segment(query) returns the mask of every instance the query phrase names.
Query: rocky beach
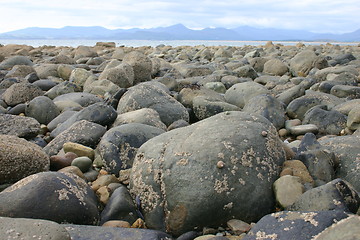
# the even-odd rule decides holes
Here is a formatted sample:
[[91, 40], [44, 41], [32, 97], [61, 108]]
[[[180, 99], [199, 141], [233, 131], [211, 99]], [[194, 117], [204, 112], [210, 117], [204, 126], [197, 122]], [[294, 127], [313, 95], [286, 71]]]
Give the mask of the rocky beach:
[[54, 46], [0, 45], [0, 233], [1, 239], [104, 240], [129, 239], [154, 240], [167, 239], [190, 240], [306, 240], [359, 239], [360, 210], [360, 45], [339, 45], [335, 43], [287, 46], [270, 42], [260, 46], [184, 46], [174, 47], [165, 45], [134, 47], [118, 46], [113, 42], [99, 42], [94, 46], [62, 47]]

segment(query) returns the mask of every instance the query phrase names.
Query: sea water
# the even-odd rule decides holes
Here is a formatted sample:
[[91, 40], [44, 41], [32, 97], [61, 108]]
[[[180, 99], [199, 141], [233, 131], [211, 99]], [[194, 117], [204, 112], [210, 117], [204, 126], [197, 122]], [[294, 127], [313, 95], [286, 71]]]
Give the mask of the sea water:
[[[196, 46], [200, 45], [207, 46], [236, 46], [241, 47], [246, 45], [255, 46], [265, 45], [267, 41], [227, 41], [205, 40], [107, 40], [95, 39], [91, 40], [85, 39], [0, 39], [0, 44], [4, 45], [9, 44], [23, 44], [35, 47], [44, 46], [61, 46], [76, 47], [81, 45], [86, 46], [95, 46], [97, 42], [115, 42], [117, 46], [137, 47], [144, 46], [148, 46], [155, 47], [159, 45], [166, 45], [174, 47], [181, 46]], [[275, 44], [290, 45], [296, 45], [300, 41], [271, 41]], [[332, 42], [332, 44], [337, 45], [350, 45], [354, 46], [360, 44], [357, 42]], [[318, 45], [325, 44], [328, 42], [301, 42], [307, 45]]]

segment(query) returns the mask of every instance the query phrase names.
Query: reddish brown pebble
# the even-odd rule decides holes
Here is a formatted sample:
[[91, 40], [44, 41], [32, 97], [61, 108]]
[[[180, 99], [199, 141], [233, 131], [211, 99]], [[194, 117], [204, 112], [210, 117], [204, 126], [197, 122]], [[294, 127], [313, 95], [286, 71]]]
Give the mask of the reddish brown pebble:
[[65, 167], [70, 166], [72, 161], [76, 158], [78, 157], [75, 153], [69, 152], [62, 156], [58, 155], [55, 155], [50, 157], [50, 166], [51, 170], [59, 170]]

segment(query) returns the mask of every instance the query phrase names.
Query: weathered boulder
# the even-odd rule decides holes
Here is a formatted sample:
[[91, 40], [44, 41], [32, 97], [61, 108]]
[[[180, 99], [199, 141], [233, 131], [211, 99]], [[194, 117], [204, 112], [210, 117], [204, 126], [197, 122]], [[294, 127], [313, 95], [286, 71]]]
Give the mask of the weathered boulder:
[[80, 121], [81, 120], [87, 120], [87, 121], [99, 124], [103, 126], [110, 126], [115, 120], [117, 116], [117, 114], [114, 108], [104, 103], [100, 102], [91, 105], [85, 108], [78, 112], [73, 115], [60, 125], [59, 125], [51, 132], [51, 136], [54, 137], [58, 136], [60, 133], [64, 131], [70, 127], [76, 122]]
[[242, 110], [238, 107], [232, 104], [225, 102], [225, 100], [221, 101], [217, 97], [213, 98], [210, 96], [198, 96], [193, 99], [193, 109], [194, 113], [197, 118], [197, 119], [202, 120], [222, 112], [229, 111], [239, 111]]
[[224, 225], [229, 219], [236, 218], [251, 222], [257, 220], [272, 210], [275, 202], [271, 186], [278, 176], [278, 169], [285, 159], [285, 153], [281, 142], [273, 125], [266, 119], [260, 116], [241, 112], [224, 112], [189, 126], [172, 130], [151, 139], [139, 148], [133, 165], [130, 183], [131, 193], [135, 196], [139, 196], [146, 223], [151, 228], [166, 230], [175, 235], [179, 235], [196, 227]]
[[250, 231], [242, 240], [274, 239], [287, 239], [298, 240], [311, 239], [336, 222], [345, 219], [349, 216], [347, 213], [340, 211], [310, 211], [306, 212], [296, 211], [283, 211], [264, 216]]
[[268, 74], [273, 75], [281, 76], [287, 73], [288, 71], [288, 66], [282, 61], [280, 59], [274, 58], [275, 59], [271, 59], [264, 64], [264, 67], [263, 72]]
[[335, 169], [338, 163], [336, 160], [334, 153], [330, 151], [324, 147], [316, 140], [316, 136], [312, 133], [306, 133], [301, 142], [297, 151], [295, 158], [300, 160], [304, 163], [315, 182], [315, 185], [318, 186], [325, 184], [329, 182], [335, 178]]
[[2, 95], [3, 100], [4, 100], [8, 106], [14, 106], [20, 103], [24, 103], [31, 100], [36, 97], [41, 96], [43, 95], [43, 91], [40, 88], [29, 83], [18, 83], [11, 85]]
[[16, 65], [4, 76], [7, 78], [15, 77], [24, 78], [28, 75], [35, 72], [34, 68], [32, 66], [26, 65]]
[[78, 86], [82, 88], [84, 85], [87, 79], [91, 76], [92, 76], [92, 73], [82, 68], [76, 68], [72, 70], [70, 75], [69, 78], [69, 82], [72, 82]]
[[311, 189], [307, 191], [298, 198], [292, 205], [287, 208], [287, 210], [296, 211], [316, 211], [337, 210], [341, 211], [350, 212], [356, 214], [360, 205], [360, 198], [358, 194], [354, 188], [348, 183], [340, 179], [336, 179], [330, 182], [329, 182], [324, 185]]
[[295, 55], [290, 61], [289, 66], [291, 71], [294, 76], [307, 76], [311, 69], [315, 67], [319, 69], [322, 69], [328, 67], [328, 65], [327, 61], [324, 57], [318, 56], [316, 55], [314, 51], [310, 50], [304, 50]]
[[252, 113], [254, 114], [258, 114], [266, 118], [278, 129], [284, 127], [285, 121], [285, 109], [283, 103], [282, 103], [278, 100], [270, 95], [266, 94], [262, 94], [254, 97], [248, 100], [243, 109], [244, 112]]
[[54, 222], [45, 220], [34, 219], [22, 218], [18, 218], [0, 217], [0, 235], [5, 239], [36, 239], [36, 238], [40, 239], [63, 240], [71, 240], [70, 236], [63, 226]]
[[339, 111], [332, 110], [328, 111], [326, 106], [315, 106], [307, 111], [304, 116], [304, 118], [302, 122], [304, 124], [313, 124], [317, 126], [319, 131], [319, 134], [326, 135], [340, 135], [340, 133], [346, 126], [347, 120], [347, 116], [338, 112]]
[[40, 131], [40, 123], [36, 120], [33, 118], [27, 117], [8, 114], [0, 114], [0, 134], [11, 135], [12, 135], [23, 138], [29, 139], [35, 137]]
[[54, 221], [60, 223], [68, 223], [96, 225], [99, 220], [99, 214], [97, 206], [97, 200], [95, 194], [86, 182], [76, 175], [57, 172], [44, 172], [31, 175], [17, 182], [0, 193], [0, 216], [8, 217], [44, 219]]
[[127, 88], [133, 86], [135, 77], [133, 67], [126, 63], [122, 63], [114, 67], [106, 67], [106, 69], [100, 74], [99, 79], [100, 80], [108, 80], [112, 82], [121, 88]]
[[360, 191], [360, 174], [358, 170], [357, 170], [360, 166], [360, 160], [358, 156], [360, 156], [360, 150], [359, 145], [360, 139], [356, 131], [353, 135], [343, 136], [339, 136], [331, 138], [320, 140], [320, 144], [330, 151], [334, 153], [340, 164], [336, 167], [336, 173], [335, 177], [340, 178], [348, 182], [358, 191]]
[[75, 50], [75, 55], [74, 57], [76, 60], [82, 58], [95, 57], [99, 56], [98, 55], [95, 50], [90, 47], [86, 46], [78, 46]]
[[117, 110], [119, 114], [132, 111], [143, 108], [151, 108], [155, 110], [159, 113], [161, 120], [168, 126], [175, 121], [181, 119], [189, 122], [189, 115], [185, 107], [168, 94], [162, 89], [156, 85], [150, 83], [146, 84], [144, 83], [133, 87], [128, 90], [122, 97], [119, 102]]
[[24, 56], [13, 56], [6, 59], [0, 63], [0, 70], [5, 70], [10, 69], [16, 65], [22, 65], [33, 66], [34, 64], [28, 57]]
[[49, 77], [59, 77], [58, 72], [58, 64], [41, 64], [34, 67], [37, 74], [40, 79], [45, 79]]
[[[152, 63], [150, 59], [145, 55], [142, 53], [138, 51], [130, 51], [132, 52], [126, 54], [123, 59], [123, 62], [131, 66], [133, 70], [134, 78], [133, 85], [137, 84], [141, 82], [145, 82], [151, 80]], [[128, 72], [128, 70], [125, 71]]]
[[360, 234], [360, 231], [358, 227], [360, 223], [360, 217], [356, 215], [353, 215], [340, 221], [338, 221], [327, 228], [325, 230], [314, 237], [313, 240], [330, 240], [347, 239], [349, 240], [358, 238]]
[[268, 94], [269, 92], [263, 85], [253, 82], [245, 82], [243, 83], [239, 83], [234, 85], [227, 90], [225, 94], [225, 101], [229, 103], [237, 106], [241, 108], [243, 108], [248, 101], [253, 97], [263, 94]]
[[15, 136], [4, 135], [0, 135], [0, 161], [1, 165], [0, 174], [0, 184], [7, 183], [13, 183], [19, 180], [32, 174], [40, 172], [49, 170], [50, 165], [49, 156], [37, 145]]
[[111, 128], [105, 133], [97, 147], [96, 151], [98, 155], [103, 162], [105, 169], [109, 172], [118, 176], [120, 170], [131, 168], [138, 148], [147, 141], [152, 138], [165, 132], [164, 130], [151, 126], [143, 124], [137, 123], [130, 123]]

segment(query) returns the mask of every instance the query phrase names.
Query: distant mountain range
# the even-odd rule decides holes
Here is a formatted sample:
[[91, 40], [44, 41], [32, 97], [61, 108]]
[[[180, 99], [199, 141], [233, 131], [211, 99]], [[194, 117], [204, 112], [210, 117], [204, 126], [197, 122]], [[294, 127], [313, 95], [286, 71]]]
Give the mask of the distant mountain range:
[[247, 26], [229, 29], [223, 28], [207, 28], [200, 30], [193, 30], [188, 28], [181, 24], [171, 26], [145, 29], [134, 28], [132, 29], [118, 29], [112, 30], [97, 26], [91, 27], [77, 27], [69, 26], [61, 28], [46, 28], [32, 27], [0, 34], [0, 39], [92, 39], [115, 40], [204, 40], [224, 40], [259, 41], [263, 40], [280, 41], [340, 41], [353, 42], [360, 41], [360, 29], [350, 33], [340, 34], [321, 34], [300, 30], [289, 30], [270, 28], [255, 28]]

